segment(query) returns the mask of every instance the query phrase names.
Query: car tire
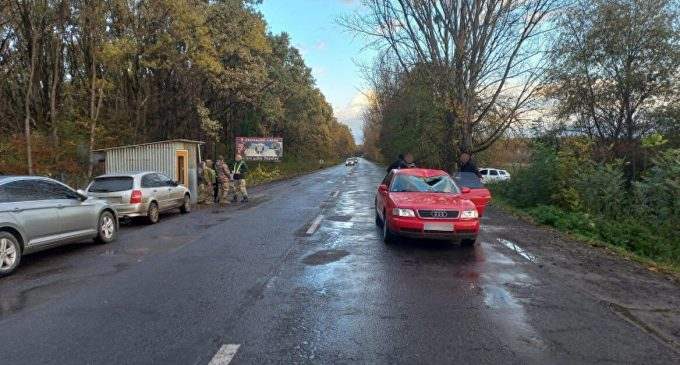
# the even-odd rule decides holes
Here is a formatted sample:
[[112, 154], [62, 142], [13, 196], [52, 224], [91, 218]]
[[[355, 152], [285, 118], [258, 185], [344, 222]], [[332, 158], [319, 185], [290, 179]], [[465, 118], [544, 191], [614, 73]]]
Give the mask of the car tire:
[[183, 203], [180, 207], [180, 211], [183, 215], [184, 214], [190, 213], [191, 209], [191, 203], [189, 194], [185, 194], [183, 201]]
[[391, 244], [395, 242], [396, 238], [395, 236], [390, 229], [387, 220], [386, 212], [382, 215], [386, 218], [382, 221], [383, 235], [383, 240], [385, 244]]
[[116, 220], [113, 214], [108, 211], [104, 211], [100, 216], [98, 221], [97, 232], [98, 230], [97, 236], [95, 239], [96, 243], [104, 244], [112, 242], [116, 240], [118, 231], [118, 225], [116, 224]]
[[461, 246], [466, 247], [472, 247], [475, 245], [476, 241], [476, 239], [465, 239], [461, 240]]
[[157, 224], [160, 218], [160, 211], [157, 203], [155, 202], [151, 202], [148, 209], [146, 219], [148, 224]]
[[20, 264], [22, 251], [18, 239], [13, 235], [7, 232], [0, 232], [0, 277], [6, 276], [12, 274]]

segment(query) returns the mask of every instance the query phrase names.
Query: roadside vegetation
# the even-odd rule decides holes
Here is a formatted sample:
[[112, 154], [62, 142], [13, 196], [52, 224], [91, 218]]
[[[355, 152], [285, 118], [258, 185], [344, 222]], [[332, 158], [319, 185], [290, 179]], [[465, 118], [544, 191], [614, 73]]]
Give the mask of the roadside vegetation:
[[674, 148], [665, 149], [651, 148], [645, 153], [649, 157], [648, 168], [640, 173], [640, 178], [627, 188], [624, 174], [625, 168], [621, 161], [597, 162], [592, 159], [592, 144], [584, 138], [561, 139], [556, 146], [539, 140], [533, 144], [531, 161], [527, 166], [511, 169], [512, 180], [488, 185], [492, 190], [494, 199], [502, 205], [506, 204], [527, 214], [538, 223], [548, 225], [584, 238], [602, 242], [625, 249], [635, 254], [680, 270], [680, 149]]
[[92, 149], [176, 138], [207, 141], [204, 156], [211, 158], [221, 155], [231, 159], [235, 136], [275, 136], [284, 138], [284, 164], [270, 171], [304, 170], [309, 161], [329, 160], [354, 153], [355, 145], [348, 127], [336, 121], [331, 107], [319, 90], [299, 51], [291, 45], [287, 34], [268, 34], [264, 18], [256, 10], [254, 0], [159, 0], [137, 1], [103, 0], [42, 0], [32, 1], [0, 0], [0, 173], [50, 175], [74, 184], [84, 180], [94, 173], [91, 159]]
[[530, 215], [536, 221], [593, 240], [607, 243], [670, 266], [680, 267], [680, 22], [680, 3], [669, 0], [594, 0], [557, 1], [541, 0], [499, 2], [483, 0], [470, 7], [461, 1], [367, 1], [369, 12], [346, 20], [345, 24], [381, 51], [367, 77], [372, 84], [371, 102], [364, 119], [364, 154], [375, 161], [391, 161], [401, 152], [413, 152], [419, 165], [455, 171], [460, 152], [473, 153], [478, 166], [509, 169], [512, 181], [492, 186], [495, 200]]

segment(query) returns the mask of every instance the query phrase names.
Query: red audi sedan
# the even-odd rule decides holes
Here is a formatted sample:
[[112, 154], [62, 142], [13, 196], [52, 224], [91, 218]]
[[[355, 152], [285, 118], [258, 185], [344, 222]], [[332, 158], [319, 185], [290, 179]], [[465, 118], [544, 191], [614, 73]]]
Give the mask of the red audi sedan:
[[390, 243], [398, 236], [417, 238], [428, 238], [460, 241], [462, 245], [469, 246], [474, 245], [480, 226], [480, 216], [490, 199], [490, 194], [483, 186], [472, 189], [468, 187], [459, 187], [451, 176], [441, 170], [414, 168], [408, 169], [394, 170], [387, 175], [379, 187], [375, 200], [376, 216], [376, 224], [382, 227], [385, 242]]

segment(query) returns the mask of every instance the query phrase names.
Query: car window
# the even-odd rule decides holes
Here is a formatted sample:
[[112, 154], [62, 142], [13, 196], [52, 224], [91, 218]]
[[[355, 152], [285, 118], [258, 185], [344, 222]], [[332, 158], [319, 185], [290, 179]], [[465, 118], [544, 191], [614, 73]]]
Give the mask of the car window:
[[490, 170], [490, 175], [495, 176], [499, 175], [498, 174], [498, 171], [496, 170]]
[[74, 191], [67, 187], [52, 181], [36, 181], [38, 188], [43, 190], [43, 194], [46, 194], [46, 199], [80, 199], [79, 195]]
[[133, 177], [123, 176], [121, 177], [105, 177], [97, 178], [93, 181], [88, 190], [90, 192], [115, 192], [131, 190], [133, 189]]
[[417, 176], [400, 174], [395, 177], [390, 189], [393, 192], [422, 192], [445, 193], [457, 193], [459, 192], [457, 187], [453, 181], [448, 175], [444, 175], [428, 177]]
[[20, 180], [4, 184], [0, 196], [0, 203], [31, 201], [58, 199], [79, 199], [78, 194], [72, 190], [62, 185], [55, 182], [39, 180]]
[[481, 170], [480, 169], [480, 173], [483, 175], [487, 175], [488, 173], [489, 172], [485, 169]]
[[158, 181], [157, 177], [155, 173], [150, 173], [152, 174], [147, 174], [142, 177], [141, 182], [141, 186], [142, 188], [146, 188], [157, 187], [158, 185]]
[[173, 180], [165, 175], [161, 174], [156, 174], [158, 178], [159, 184], [158, 186], [174, 186], [174, 184]]
[[500, 175], [506, 175], [506, 171], [502, 170], [500, 170], [498, 171]]
[[46, 196], [35, 183], [35, 181], [23, 180], [10, 182], [2, 186], [2, 191], [0, 194], [0, 202], [4, 203], [28, 201], [43, 200], [48, 199]]
[[475, 173], [467, 172], [459, 172], [452, 176], [458, 187], [480, 188], [484, 187], [484, 185], [479, 177]]

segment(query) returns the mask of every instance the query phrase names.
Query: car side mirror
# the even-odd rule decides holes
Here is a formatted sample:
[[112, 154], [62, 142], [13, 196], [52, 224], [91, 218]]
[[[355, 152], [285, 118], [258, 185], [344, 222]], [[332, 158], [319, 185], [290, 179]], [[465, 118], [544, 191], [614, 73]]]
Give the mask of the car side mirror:
[[88, 199], [89, 198], [84, 190], [80, 189], [79, 189], [76, 191], [81, 201], [84, 201]]
[[461, 189], [461, 193], [466, 194], [471, 192], [471, 189], [468, 187], [462, 187]]
[[388, 189], [386, 184], [382, 184], [378, 187], [378, 191], [382, 193], [387, 192]]

